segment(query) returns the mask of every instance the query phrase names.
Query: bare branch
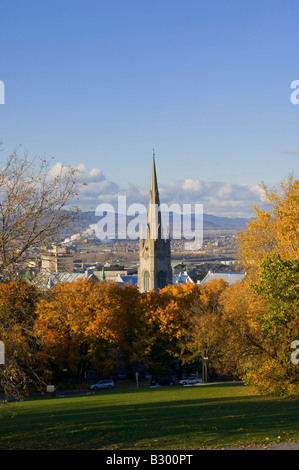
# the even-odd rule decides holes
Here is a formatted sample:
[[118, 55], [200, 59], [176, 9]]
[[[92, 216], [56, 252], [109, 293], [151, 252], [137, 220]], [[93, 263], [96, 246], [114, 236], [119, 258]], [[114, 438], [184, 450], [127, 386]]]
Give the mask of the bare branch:
[[73, 223], [77, 220], [78, 208], [71, 207], [77, 197], [80, 185], [77, 181], [77, 171], [70, 166], [61, 165], [59, 171], [54, 174], [47, 161], [43, 159], [34, 162], [30, 162], [26, 153], [21, 157], [18, 156], [18, 148], [0, 166], [0, 271], [7, 270], [13, 270], [16, 264], [24, 263], [33, 257], [32, 250], [37, 248], [40, 250], [47, 245], [58, 241], [68, 231], [72, 229]]

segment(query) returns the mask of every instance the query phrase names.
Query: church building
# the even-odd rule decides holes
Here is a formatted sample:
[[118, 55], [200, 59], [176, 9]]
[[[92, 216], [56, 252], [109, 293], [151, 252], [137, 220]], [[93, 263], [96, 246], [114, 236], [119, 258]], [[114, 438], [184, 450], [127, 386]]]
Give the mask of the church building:
[[139, 252], [138, 285], [139, 292], [150, 291], [154, 289], [157, 291], [172, 283], [171, 253], [170, 238], [164, 239], [161, 218], [159, 194], [157, 180], [155, 162], [155, 155], [153, 152], [152, 169], [150, 187], [149, 200], [145, 238], [140, 233]]

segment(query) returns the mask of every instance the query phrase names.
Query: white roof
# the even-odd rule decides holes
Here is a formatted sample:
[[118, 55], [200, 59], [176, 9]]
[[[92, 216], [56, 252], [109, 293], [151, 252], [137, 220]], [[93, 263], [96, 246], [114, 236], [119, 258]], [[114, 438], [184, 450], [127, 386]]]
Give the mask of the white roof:
[[245, 278], [246, 274], [247, 273], [214, 273], [210, 271], [208, 273], [200, 283], [201, 284], [205, 284], [212, 280], [218, 279], [222, 279], [230, 285], [234, 284], [236, 282], [241, 281]]
[[194, 283], [192, 279], [188, 274], [187, 272], [182, 272], [184, 273], [175, 274], [174, 273], [172, 277], [173, 281], [173, 285], [188, 283]]
[[64, 283], [71, 282], [81, 279], [89, 279], [94, 277], [92, 272], [85, 271], [84, 273], [78, 273], [60, 272], [56, 273], [50, 272], [42, 272], [34, 279], [34, 283], [38, 284], [42, 288], [47, 288], [51, 289], [55, 285], [60, 283]]

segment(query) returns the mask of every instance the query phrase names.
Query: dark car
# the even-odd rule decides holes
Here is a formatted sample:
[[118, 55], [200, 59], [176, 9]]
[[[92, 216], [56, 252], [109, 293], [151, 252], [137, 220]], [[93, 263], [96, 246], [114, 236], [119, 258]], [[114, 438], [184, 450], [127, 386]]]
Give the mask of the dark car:
[[160, 376], [162, 377], [153, 378], [151, 381], [151, 385], [161, 385], [159, 386], [166, 385], [173, 385], [175, 384], [175, 380], [174, 377], [170, 376]]

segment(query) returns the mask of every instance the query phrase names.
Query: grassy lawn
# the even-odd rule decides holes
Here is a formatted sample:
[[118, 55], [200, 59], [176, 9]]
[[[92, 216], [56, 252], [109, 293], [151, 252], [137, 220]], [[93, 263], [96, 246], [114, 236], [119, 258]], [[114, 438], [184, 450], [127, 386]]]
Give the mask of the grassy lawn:
[[261, 444], [299, 440], [299, 408], [297, 399], [284, 399], [264, 398], [255, 394], [252, 388], [239, 385], [221, 385], [185, 387], [171, 387], [113, 390], [62, 398], [58, 397], [24, 401], [0, 406], [0, 449], [68, 449], [142, 450], [189, 450], [256, 443]]

